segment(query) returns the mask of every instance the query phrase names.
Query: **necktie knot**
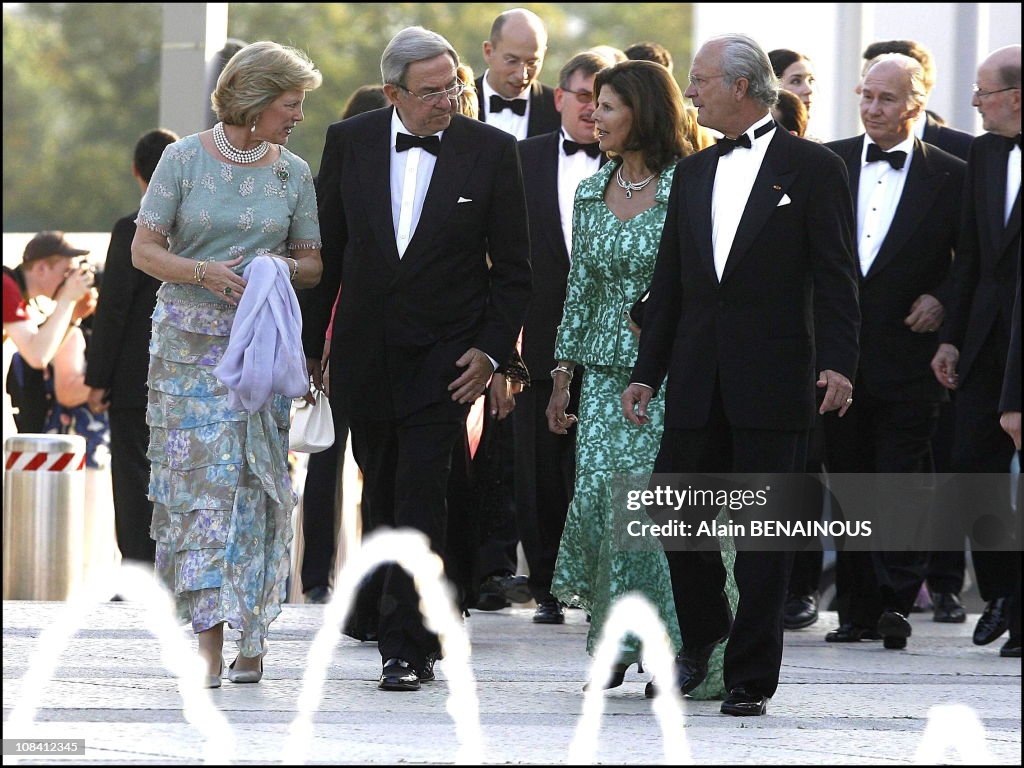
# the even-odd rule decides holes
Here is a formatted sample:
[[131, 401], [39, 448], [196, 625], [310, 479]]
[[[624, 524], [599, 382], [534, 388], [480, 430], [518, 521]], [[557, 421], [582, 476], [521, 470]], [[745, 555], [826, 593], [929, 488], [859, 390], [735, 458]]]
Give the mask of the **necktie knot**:
[[904, 167], [907, 157], [907, 153], [903, 151], [884, 151], [877, 145], [873, 143], [868, 144], [866, 160], [869, 163], [879, 161], [887, 162], [893, 169], [900, 170]]
[[506, 99], [494, 93], [490, 98], [490, 113], [499, 113], [505, 109], [509, 109], [519, 116], [525, 116], [528, 103], [526, 99], [514, 99], [510, 100]]
[[440, 147], [440, 139], [436, 136], [415, 136], [399, 132], [397, 135], [396, 146], [397, 152], [403, 152], [413, 148], [418, 147], [430, 153], [436, 157], [439, 153]]
[[578, 143], [569, 139], [563, 139], [563, 149], [566, 155], [573, 155], [582, 150], [591, 158], [596, 158], [600, 156], [601, 152], [600, 147], [598, 142], [587, 143], [585, 144]]
[[717, 141], [716, 146], [718, 148], [719, 156], [723, 156], [728, 154], [738, 147], [750, 149], [752, 145], [750, 138], [745, 132], [735, 139], [731, 139], [724, 137]]

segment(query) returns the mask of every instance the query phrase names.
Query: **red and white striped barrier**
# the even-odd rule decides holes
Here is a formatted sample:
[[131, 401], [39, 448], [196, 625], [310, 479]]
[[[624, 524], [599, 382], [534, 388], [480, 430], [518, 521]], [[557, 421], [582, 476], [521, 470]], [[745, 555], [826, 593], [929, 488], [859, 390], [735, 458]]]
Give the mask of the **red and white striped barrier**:
[[85, 453], [66, 452], [60, 453], [12, 451], [9, 455], [5, 467], [7, 471], [70, 472], [84, 470], [86, 463]]

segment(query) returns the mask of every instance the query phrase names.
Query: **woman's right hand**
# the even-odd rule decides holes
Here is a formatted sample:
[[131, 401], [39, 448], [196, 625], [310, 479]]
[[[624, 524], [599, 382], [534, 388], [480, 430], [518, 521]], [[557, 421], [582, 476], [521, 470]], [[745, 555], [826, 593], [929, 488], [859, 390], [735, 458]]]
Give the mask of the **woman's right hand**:
[[203, 278], [202, 285], [219, 299], [234, 306], [238, 305], [246, 285], [246, 280], [234, 272], [232, 268], [239, 265], [244, 258], [240, 256], [226, 261], [209, 261]]
[[565, 435], [578, 421], [575, 415], [565, 413], [571, 399], [568, 385], [562, 387], [556, 382], [553, 387], [552, 394], [545, 412], [549, 429], [552, 433]]

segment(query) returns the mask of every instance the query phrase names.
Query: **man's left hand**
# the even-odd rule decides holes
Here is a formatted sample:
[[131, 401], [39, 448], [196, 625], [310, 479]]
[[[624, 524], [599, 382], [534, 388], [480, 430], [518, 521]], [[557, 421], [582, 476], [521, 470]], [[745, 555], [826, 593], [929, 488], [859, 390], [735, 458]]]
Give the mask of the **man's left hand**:
[[820, 371], [817, 388], [827, 388], [819, 411], [819, 415], [835, 410], [839, 410], [838, 416], [842, 418], [853, 403], [853, 385], [846, 377], [832, 370]]
[[1000, 424], [1002, 428], [1013, 440], [1017, 451], [1021, 450], [1021, 411], [1007, 411], [1002, 414], [1000, 418]]
[[934, 332], [940, 327], [944, 316], [944, 308], [939, 300], [928, 294], [923, 294], [916, 299], [912, 305], [909, 315], [905, 318], [904, 323], [912, 332], [919, 333]]
[[462, 404], [473, 403], [486, 389], [487, 383], [495, 371], [487, 354], [476, 348], [470, 348], [455, 363], [458, 367], [467, 369], [448, 386], [448, 391], [452, 392], [452, 400]]

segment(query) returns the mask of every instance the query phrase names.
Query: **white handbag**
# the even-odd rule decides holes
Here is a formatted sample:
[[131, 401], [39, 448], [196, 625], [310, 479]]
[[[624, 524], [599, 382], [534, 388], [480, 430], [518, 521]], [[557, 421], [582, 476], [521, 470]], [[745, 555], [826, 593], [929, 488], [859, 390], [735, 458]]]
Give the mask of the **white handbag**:
[[289, 449], [295, 451], [313, 453], [320, 452], [332, 446], [335, 439], [335, 433], [331, 408], [328, 397], [322, 392], [314, 388], [314, 404], [310, 405], [303, 399], [295, 399], [289, 435]]

